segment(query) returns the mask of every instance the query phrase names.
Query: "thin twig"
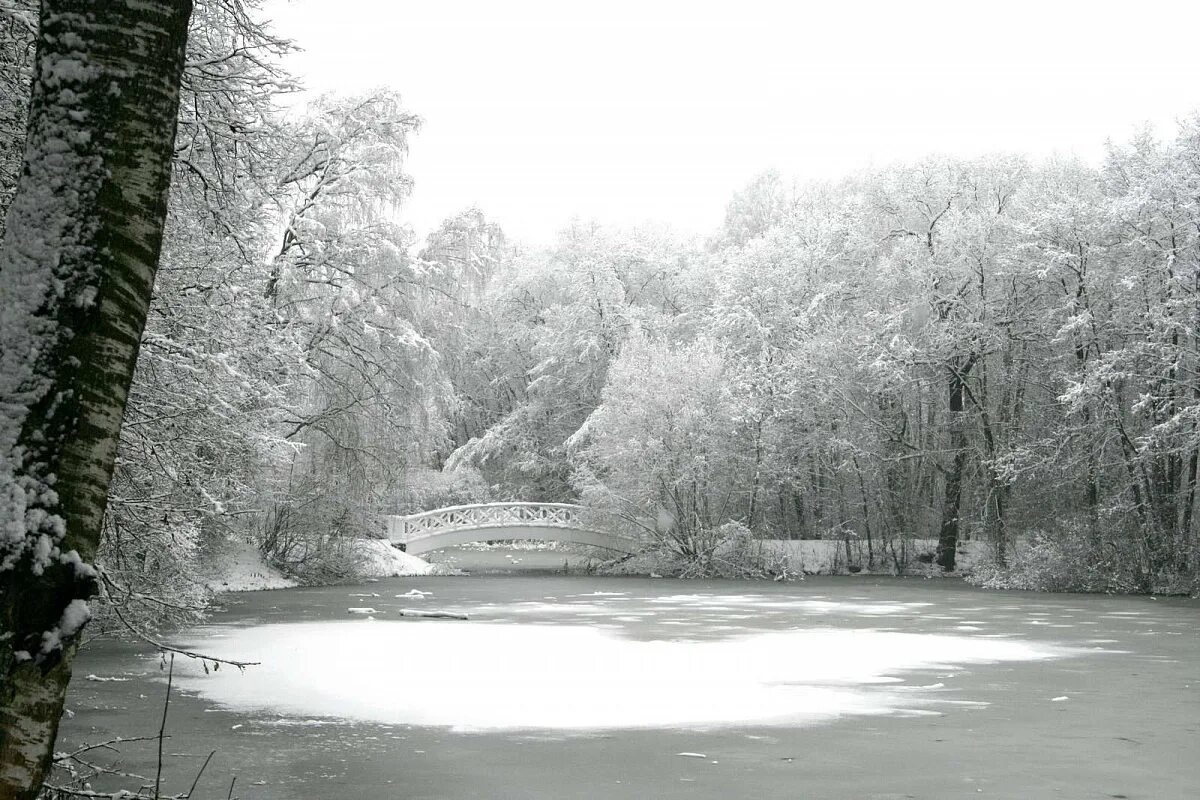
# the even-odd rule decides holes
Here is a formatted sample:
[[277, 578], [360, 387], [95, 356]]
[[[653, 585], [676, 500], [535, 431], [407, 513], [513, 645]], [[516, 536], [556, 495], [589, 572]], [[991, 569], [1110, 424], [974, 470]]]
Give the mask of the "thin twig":
[[55, 762], [60, 761], [77, 758], [79, 755], [95, 749], [101, 748], [115, 750], [111, 745], [130, 742], [148, 741], [156, 739], [158, 737], [118, 737], [113, 739], [102, 742], [92, 745], [86, 745], [70, 753], [60, 753], [55, 755]]
[[168, 675], [168, 680], [161, 723], [158, 738], [157, 766], [156, 770], [153, 800], [159, 800], [163, 758], [163, 744], [173, 678], [173, 664], [174, 656], [172, 652], [169, 664]]
[[79, 789], [63, 786], [55, 785], [47, 783], [44, 787], [58, 795], [67, 795], [75, 797], [90, 798], [100, 798], [104, 800], [112, 800], [114, 794], [110, 792], [97, 792], [93, 790]]
[[185, 797], [190, 799], [203, 773], [217, 751], [213, 749], [203, 763]]

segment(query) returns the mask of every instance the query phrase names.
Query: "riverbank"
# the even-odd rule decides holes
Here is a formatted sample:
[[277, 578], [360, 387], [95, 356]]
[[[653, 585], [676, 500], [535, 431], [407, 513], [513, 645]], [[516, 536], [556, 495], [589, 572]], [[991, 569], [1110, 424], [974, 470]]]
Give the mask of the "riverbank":
[[[298, 587], [301, 583], [267, 562], [254, 544], [242, 541], [228, 541], [212, 556], [201, 582], [210, 591], [217, 593], [282, 589]], [[433, 563], [395, 548], [387, 540], [360, 540], [356, 547], [355, 558], [355, 575], [348, 580], [376, 579], [398, 577], [443, 576], [463, 574], [450, 565]]]

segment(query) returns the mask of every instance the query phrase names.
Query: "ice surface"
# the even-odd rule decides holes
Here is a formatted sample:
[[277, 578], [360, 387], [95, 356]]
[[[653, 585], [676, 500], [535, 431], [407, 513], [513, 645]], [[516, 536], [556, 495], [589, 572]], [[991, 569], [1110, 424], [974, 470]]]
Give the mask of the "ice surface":
[[1044, 644], [973, 637], [823, 628], [756, 633], [716, 641], [636, 640], [590, 626], [380, 621], [370, 626], [333, 622], [260, 625], [191, 644], [207, 652], [263, 662], [243, 672], [229, 670], [205, 675], [197, 669], [176, 677], [182, 686], [211, 700], [241, 710], [260, 709], [298, 717], [334, 717], [383, 723], [447, 726], [460, 731], [535, 729], [574, 730], [665, 727], [706, 728], [746, 724], [794, 725], [818, 722], [846, 714], [890, 713], [923, 701], [919, 692], [891, 692], [887, 686], [898, 673], [948, 665], [1048, 659], [1067, 652]]

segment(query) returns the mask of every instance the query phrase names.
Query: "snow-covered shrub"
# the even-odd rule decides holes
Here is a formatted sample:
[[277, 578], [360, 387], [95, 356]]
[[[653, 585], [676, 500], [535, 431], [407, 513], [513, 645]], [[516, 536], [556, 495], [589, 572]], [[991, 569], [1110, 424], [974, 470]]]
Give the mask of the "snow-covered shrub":
[[373, 532], [376, 526], [370, 511], [351, 502], [345, 502], [336, 495], [308, 482], [298, 482], [290, 495], [281, 500], [264, 516], [255, 534], [265, 560], [303, 583], [314, 584], [344, 580], [354, 576], [356, 560], [354, 541]]
[[994, 556], [973, 566], [965, 576], [967, 581], [984, 588], [1029, 590], [1121, 593], [1152, 591], [1154, 582], [1134, 538], [1126, 535], [1092, 535], [1085, 525], [1072, 519], [1053, 531], [1035, 531], [1016, 545], [1003, 563]]
[[716, 532], [717, 547], [707, 561], [709, 575], [731, 578], [768, 578], [783, 580], [802, 577], [791, 566], [787, 554], [772, 548], [764, 547], [762, 541], [741, 521], [730, 521], [721, 525]]
[[787, 553], [766, 546], [740, 521], [729, 521], [714, 530], [704, 531], [702, 538], [712, 545], [701, 551], [684, 553], [661, 542], [634, 556], [623, 558], [600, 568], [603, 574], [653, 574], [683, 578], [727, 578], [789, 580], [803, 577], [791, 566]]

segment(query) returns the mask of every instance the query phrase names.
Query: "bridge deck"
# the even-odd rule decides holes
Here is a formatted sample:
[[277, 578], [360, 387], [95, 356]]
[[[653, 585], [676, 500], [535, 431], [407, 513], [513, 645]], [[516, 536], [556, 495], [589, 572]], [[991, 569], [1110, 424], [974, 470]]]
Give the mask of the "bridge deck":
[[405, 516], [391, 516], [388, 520], [388, 537], [393, 543], [403, 545], [408, 552], [416, 554], [451, 546], [482, 540], [507, 539], [569, 542], [588, 545], [633, 554], [641, 549], [641, 543], [631, 538], [601, 530], [594, 513], [580, 506], [556, 503], [513, 502], [456, 506]]

